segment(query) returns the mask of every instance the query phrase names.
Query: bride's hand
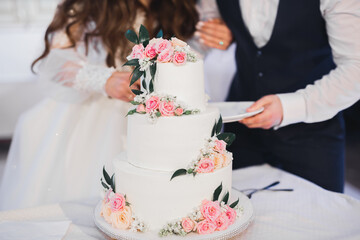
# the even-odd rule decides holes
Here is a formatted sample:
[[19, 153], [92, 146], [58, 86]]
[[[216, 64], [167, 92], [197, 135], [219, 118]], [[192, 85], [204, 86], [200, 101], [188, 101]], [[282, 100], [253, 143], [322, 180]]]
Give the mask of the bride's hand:
[[232, 34], [230, 30], [222, 20], [218, 18], [217, 18], [206, 21], [200, 21], [196, 26], [197, 30], [194, 35], [200, 38], [200, 42], [207, 46], [214, 48], [217, 48], [222, 50], [226, 50], [230, 45], [233, 39], [233, 38]]
[[133, 89], [139, 89], [140, 87], [139, 81], [135, 82], [131, 87], [131, 89], [129, 86], [130, 82], [130, 78], [131, 72], [120, 72], [116, 71], [110, 76], [105, 85], [105, 90], [108, 95], [108, 96], [128, 102], [133, 100], [135, 96], [135, 94], [130, 90]]

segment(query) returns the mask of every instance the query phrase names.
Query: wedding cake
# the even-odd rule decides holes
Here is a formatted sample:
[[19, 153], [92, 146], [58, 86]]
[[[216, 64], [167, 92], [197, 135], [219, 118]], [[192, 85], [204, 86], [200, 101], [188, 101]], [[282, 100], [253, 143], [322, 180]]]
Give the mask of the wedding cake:
[[136, 39], [131, 32], [127, 32], [127, 38], [136, 44], [127, 64], [135, 67], [132, 82], [142, 75], [142, 91], [133, 91], [137, 95], [132, 103], [134, 107], [128, 112], [128, 137], [127, 152], [120, 155], [114, 162], [115, 175], [110, 177], [105, 170], [102, 184], [107, 192], [103, 202], [101, 214], [109, 224], [116, 228], [137, 231], [156, 231], [163, 236], [170, 234], [186, 235], [191, 232], [206, 234], [225, 229], [234, 222], [237, 215], [236, 202], [227, 206], [232, 179], [232, 155], [225, 148], [235, 137], [229, 133], [221, 133], [222, 122], [218, 109], [207, 107], [207, 101], [204, 89], [203, 61], [199, 59], [186, 43], [175, 38], [168, 40], [159, 37], [139, 43], [145, 30], [140, 28], [140, 37]]

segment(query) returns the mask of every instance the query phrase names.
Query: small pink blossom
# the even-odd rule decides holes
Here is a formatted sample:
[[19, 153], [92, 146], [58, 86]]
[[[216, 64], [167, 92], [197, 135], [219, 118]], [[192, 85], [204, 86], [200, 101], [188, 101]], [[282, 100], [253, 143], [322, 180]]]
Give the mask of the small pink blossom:
[[112, 212], [122, 211], [125, 206], [126, 201], [123, 195], [116, 193], [115, 193], [113, 197], [110, 200], [110, 207]]
[[174, 103], [171, 101], [168, 102], [164, 101], [162, 102], [161, 102], [159, 106], [159, 110], [162, 116], [174, 116], [175, 108]]
[[175, 111], [175, 115], [180, 116], [183, 114], [184, 110], [183, 109], [179, 107], [180, 108], [176, 108]]
[[229, 225], [233, 224], [235, 222], [237, 214], [235, 210], [232, 208], [228, 206], [227, 205], [227, 209], [225, 213], [229, 220]]
[[146, 113], [149, 113], [157, 109], [159, 106], [160, 101], [158, 96], [153, 96], [151, 97], [147, 100], [145, 104], [146, 106]]
[[216, 231], [217, 230], [218, 231], [226, 230], [230, 224], [230, 221], [226, 214], [226, 213], [223, 212], [215, 221], [215, 223], [217, 227]]
[[110, 201], [110, 199], [114, 194], [111, 188], [110, 190], [108, 190], [105, 196], [104, 201], [105, 203], [109, 203]]
[[169, 48], [169, 49], [163, 51], [158, 55], [157, 60], [158, 62], [165, 63], [172, 61], [173, 54], [174, 50], [173, 48]]
[[215, 223], [210, 221], [206, 219], [202, 221], [197, 224], [197, 232], [200, 234], [209, 234], [213, 233], [216, 229], [216, 225]]
[[152, 45], [148, 44], [145, 49], [145, 56], [151, 59], [155, 58], [157, 54], [156, 50], [154, 45]]
[[142, 59], [145, 57], [144, 50], [144, 46], [142, 44], [139, 44], [135, 45], [132, 49], [132, 53], [130, 55], [131, 59]]
[[215, 166], [214, 162], [215, 161], [209, 158], [203, 158], [205, 159], [201, 159], [198, 164], [197, 171], [199, 173], [206, 173], [213, 172]]
[[225, 149], [226, 151], [226, 143], [225, 141], [216, 139], [215, 141], [215, 145], [214, 150], [220, 153], [222, 153]]
[[144, 104], [139, 104], [136, 108], [136, 112], [141, 113], [145, 113], [146, 111]]
[[212, 222], [213, 222], [220, 216], [221, 212], [221, 208], [218, 202], [217, 201], [213, 202], [213, 201], [204, 200], [200, 208], [201, 213], [204, 218]]
[[184, 52], [175, 52], [173, 59], [173, 63], [176, 65], [184, 65], [186, 62], [186, 53]]
[[192, 219], [188, 218], [184, 218], [183, 217], [182, 222], [181, 224], [185, 232], [189, 233], [189, 232], [193, 231], [195, 227], [195, 223]]
[[158, 40], [155, 46], [156, 52], [158, 54], [162, 53], [162, 52], [170, 49], [171, 47], [172, 49], [172, 45], [170, 41], [165, 39], [161, 39], [159, 40]]

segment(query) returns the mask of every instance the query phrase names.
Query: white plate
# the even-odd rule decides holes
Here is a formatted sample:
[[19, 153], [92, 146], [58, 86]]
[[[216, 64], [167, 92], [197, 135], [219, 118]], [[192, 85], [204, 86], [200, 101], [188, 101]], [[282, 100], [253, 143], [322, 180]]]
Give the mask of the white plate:
[[106, 222], [103, 217], [100, 216], [101, 206], [101, 200], [97, 205], [94, 212], [94, 220], [97, 227], [108, 236], [114, 239], [133, 240], [167, 240], [171, 239], [178, 240], [220, 240], [224, 240], [233, 238], [238, 235], [242, 232], [249, 226], [252, 221], [254, 217], [254, 212], [252, 204], [250, 200], [242, 193], [232, 188], [231, 197], [232, 202], [239, 198], [239, 206], [243, 208], [243, 212], [241, 216], [230, 226], [226, 230], [222, 231], [215, 232], [211, 234], [204, 235], [200, 235], [195, 233], [191, 233], [184, 237], [171, 235], [166, 237], [161, 237], [155, 232], [146, 232], [142, 233], [138, 232], [133, 232], [126, 230], [122, 230], [116, 229]]
[[254, 102], [248, 102], [242, 101], [244, 102], [218, 102], [208, 103], [209, 107], [214, 107], [219, 108], [224, 124], [225, 123], [235, 122], [243, 119], [249, 117], [253, 116], [260, 113], [265, 109], [263, 108], [262, 108], [252, 112], [247, 112], [246, 109], [251, 106]]

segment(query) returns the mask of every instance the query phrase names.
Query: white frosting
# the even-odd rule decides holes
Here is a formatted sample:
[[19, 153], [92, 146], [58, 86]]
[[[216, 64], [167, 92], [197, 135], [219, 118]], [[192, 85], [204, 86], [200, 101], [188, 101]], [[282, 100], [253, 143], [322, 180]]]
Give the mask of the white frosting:
[[172, 63], [157, 63], [157, 69], [154, 84], [154, 91], [160, 94], [164, 94], [176, 96], [178, 100], [186, 104], [189, 108], [198, 109], [201, 111], [205, 111], [205, 105], [206, 101], [205, 94], [203, 66], [203, 61], [199, 59], [196, 63], [188, 62], [184, 65], [178, 66]]
[[135, 167], [127, 162], [124, 154], [114, 161], [115, 171], [115, 176], [116, 192], [127, 195], [127, 202], [130, 202], [134, 214], [146, 224], [149, 230], [159, 230], [166, 225], [167, 222], [183, 218], [192, 212], [194, 208], [199, 207], [204, 199], [212, 200], [214, 190], [222, 183], [223, 185], [223, 194], [225, 194], [225, 190], [231, 191], [232, 175], [232, 166], [230, 163], [227, 167], [217, 170], [213, 173], [201, 174], [197, 174], [195, 178], [191, 175], [180, 176], [175, 178], [171, 181], [172, 172], [157, 171]]
[[211, 137], [211, 132], [216, 120], [219, 118], [219, 112], [217, 108], [209, 108], [204, 112], [197, 114], [178, 117], [159, 117], [155, 123], [149, 123], [149, 119], [146, 115], [136, 114], [128, 116], [128, 161], [132, 164], [139, 167], [156, 170], [174, 171], [180, 168], [185, 168], [194, 160], [199, 156], [200, 150], [205, 144], [205, 140]]

